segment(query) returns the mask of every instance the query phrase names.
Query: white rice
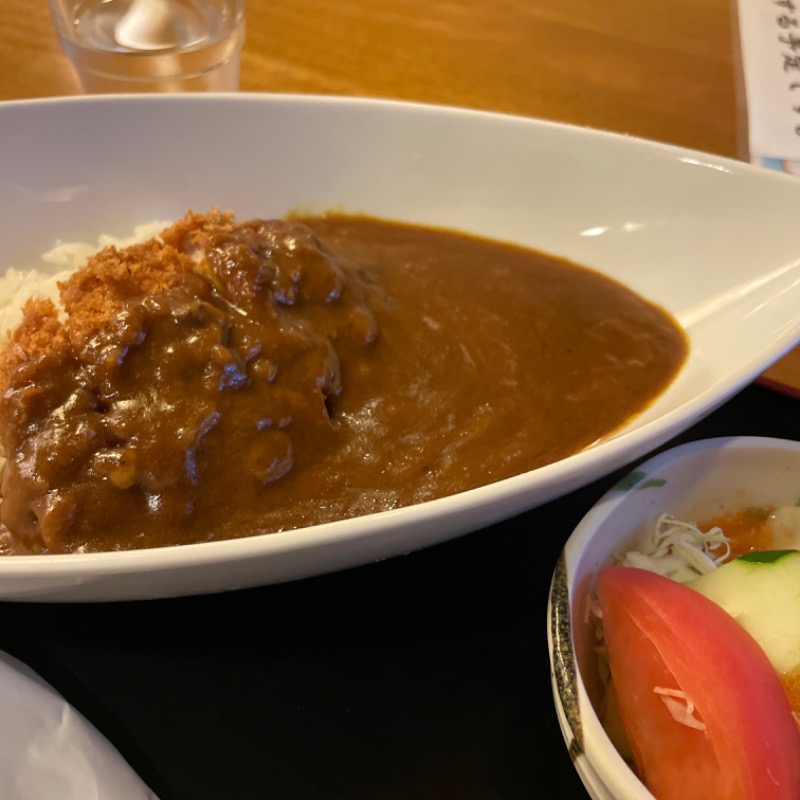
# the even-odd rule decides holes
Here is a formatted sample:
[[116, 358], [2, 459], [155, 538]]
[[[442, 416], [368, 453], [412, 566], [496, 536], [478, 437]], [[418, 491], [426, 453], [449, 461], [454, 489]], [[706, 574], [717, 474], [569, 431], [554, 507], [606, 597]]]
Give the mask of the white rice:
[[0, 278], [0, 343], [4, 340], [7, 333], [17, 327], [21, 321], [21, 308], [27, 300], [34, 297], [51, 299], [59, 307], [59, 293], [57, 284], [67, 279], [75, 270], [84, 265], [90, 256], [107, 246], [126, 247], [155, 237], [172, 223], [159, 221], [153, 221], [135, 227], [132, 235], [126, 238], [117, 238], [102, 233], [96, 243], [82, 242], [67, 242], [57, 240], [53, 248], [41, 256], [42, 265], [26, 270], [11, 268]]

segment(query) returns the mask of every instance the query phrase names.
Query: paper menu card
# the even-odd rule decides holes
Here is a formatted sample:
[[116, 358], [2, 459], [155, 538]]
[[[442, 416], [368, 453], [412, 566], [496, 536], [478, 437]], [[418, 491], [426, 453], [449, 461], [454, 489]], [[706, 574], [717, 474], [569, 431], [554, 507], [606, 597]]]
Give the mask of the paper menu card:
[[800, 0], [737, 0], [736, 5], [742, 76], [746, 105], [748, 158], [752, 163], [791, 174], [800, 175]]

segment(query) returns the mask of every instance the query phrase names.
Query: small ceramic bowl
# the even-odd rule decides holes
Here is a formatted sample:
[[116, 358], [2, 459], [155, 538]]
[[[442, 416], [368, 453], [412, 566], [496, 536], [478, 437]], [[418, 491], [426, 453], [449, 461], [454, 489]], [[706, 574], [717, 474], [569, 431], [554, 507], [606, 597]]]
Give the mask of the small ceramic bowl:
[[621, 554], [665, 513], [687, 520], [705, 519], [750, 506], [793, 505], [800, 501], [800, 442], [756, 437], [739, 437], [703, 440], [676, 447], [645, 462], [614, 486], [587, 514], [569, 538], [555, 568], [548, 604], [548, 630], [553, 694], [562, 732], [577, 770], [590, 796], [598, 800], [652, 800], [652, 796], [613, 745], [597, 716], [601, 694], [594, 650], [594, 628], [588, 619], [587, 606], [598, 571], [611, 564], [613, 554]]

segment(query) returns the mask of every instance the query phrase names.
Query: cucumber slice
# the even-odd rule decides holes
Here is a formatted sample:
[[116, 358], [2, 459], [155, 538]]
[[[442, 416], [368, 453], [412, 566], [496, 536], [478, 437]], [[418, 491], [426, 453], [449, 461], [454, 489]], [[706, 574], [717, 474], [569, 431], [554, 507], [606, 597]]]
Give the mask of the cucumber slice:
[[692, 581], [688, 585], [703, 594], [726, 610], [757, 640], [778, 672], [784, 674], [800, 666], [800, 551], [793, 550], [755, 552], [735, 559]]

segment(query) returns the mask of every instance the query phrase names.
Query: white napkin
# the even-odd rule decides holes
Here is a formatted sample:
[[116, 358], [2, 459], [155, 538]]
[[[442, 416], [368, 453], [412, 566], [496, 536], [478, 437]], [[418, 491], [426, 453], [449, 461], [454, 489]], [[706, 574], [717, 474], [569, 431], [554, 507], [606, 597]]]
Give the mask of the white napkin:
[[157, 800], [156, 795], [146, 786], [112, 745], [54, 689], [24, 664], [4, 653], [0, 653], [0, 799], [9, 800]]

